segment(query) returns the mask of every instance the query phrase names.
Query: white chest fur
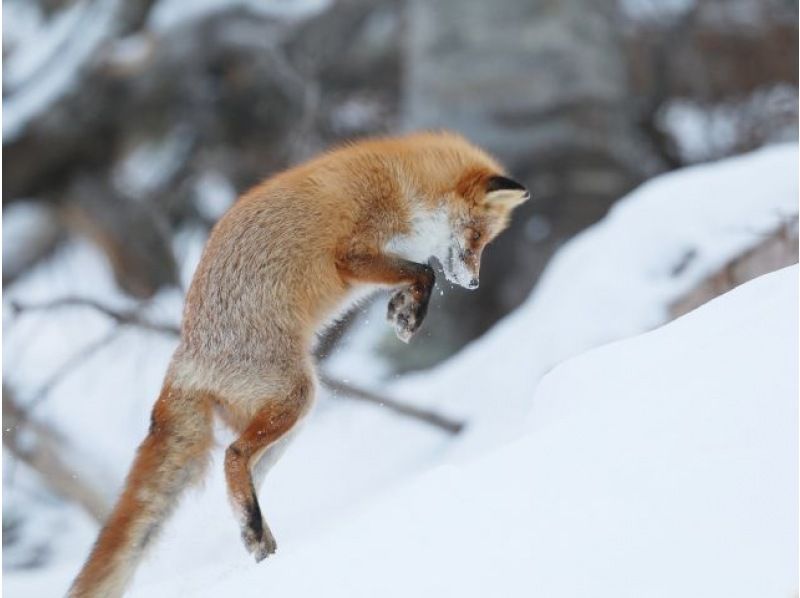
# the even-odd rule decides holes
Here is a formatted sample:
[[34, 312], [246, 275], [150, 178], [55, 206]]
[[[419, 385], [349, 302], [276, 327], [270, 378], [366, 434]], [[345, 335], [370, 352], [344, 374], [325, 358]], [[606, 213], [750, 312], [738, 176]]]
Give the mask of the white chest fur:
[[441, 260], [446, 255], [453, 241], [453, 233], [447, 213], [444, 209], [426, 210], [418, 207], [413, 213], [411, 221], [411, 229], [408, 234], [397, 236], [389, 240], [385, 247], [385, 252], [419, 263], [426, 263], [430, 257], [435, 256]]

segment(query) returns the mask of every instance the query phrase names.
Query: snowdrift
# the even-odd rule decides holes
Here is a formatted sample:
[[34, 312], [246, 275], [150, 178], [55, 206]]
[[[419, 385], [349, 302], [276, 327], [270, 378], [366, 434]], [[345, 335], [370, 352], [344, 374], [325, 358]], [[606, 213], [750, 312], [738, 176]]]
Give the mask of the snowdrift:
[[797, 590], [797, 267], [756, 279], [658, 331], [592, 351], [561, 365], [544, 379], [534, 397], [525, 436], [472, 462], [437, 468], [377, 503], [361, 515], [343, 520], [316, 541], [269, 559], [266, 565], [200, 572], [191, 585], [144, 586], [135, 596], [264, 596], [532, 596], [728, 596], [788, 596]]

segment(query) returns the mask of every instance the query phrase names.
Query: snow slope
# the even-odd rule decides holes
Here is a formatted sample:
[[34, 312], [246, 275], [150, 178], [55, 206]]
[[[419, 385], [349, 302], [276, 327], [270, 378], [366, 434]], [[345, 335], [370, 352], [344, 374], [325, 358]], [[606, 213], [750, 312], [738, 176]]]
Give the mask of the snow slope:
[[262, 566], [206, 567], [193, 573], [193, 585], [142, 586], [135, 596], [226, 596], [398, 596], [579, 596], [786, 597], [797, 591], [797, 337], [798, 271], [795, 266], [757, 279], [654, 332], [596, 350], [564, 363], [546, 377], [533, 397], [533, 408], [523, 437], [470, 462], [439, 467], [379, 501], [364, 513], [344, 519], [322, 537], [274, 556]]

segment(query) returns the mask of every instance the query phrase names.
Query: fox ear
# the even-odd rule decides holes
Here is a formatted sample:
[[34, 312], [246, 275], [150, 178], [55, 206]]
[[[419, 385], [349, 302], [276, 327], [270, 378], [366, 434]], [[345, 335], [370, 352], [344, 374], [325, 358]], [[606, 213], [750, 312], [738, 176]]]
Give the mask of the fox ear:
[[530, 195], [525, 187], [512, 179], [502, 176], [493, 176], [487, 181], [485, 202], [488, 205], [511, 209], [529, 199]]

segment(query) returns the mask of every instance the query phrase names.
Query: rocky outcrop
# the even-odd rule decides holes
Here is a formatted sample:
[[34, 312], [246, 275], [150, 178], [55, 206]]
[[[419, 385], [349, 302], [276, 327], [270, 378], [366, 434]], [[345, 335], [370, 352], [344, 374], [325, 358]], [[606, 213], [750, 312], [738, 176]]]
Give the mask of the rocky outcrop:
[[722, 268], [710, 276], [670, 306], [669, 310], [671, 318], [678, 317], [746, 282], [767, 273], [793, 264], [798, 263], [798, 224], [796, 220], [782, 226], [757, 245], [731, 261]]

